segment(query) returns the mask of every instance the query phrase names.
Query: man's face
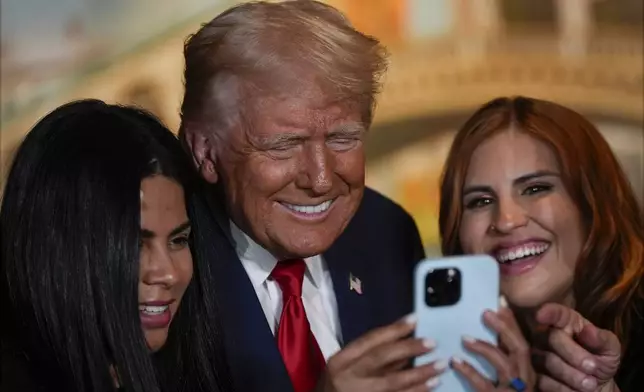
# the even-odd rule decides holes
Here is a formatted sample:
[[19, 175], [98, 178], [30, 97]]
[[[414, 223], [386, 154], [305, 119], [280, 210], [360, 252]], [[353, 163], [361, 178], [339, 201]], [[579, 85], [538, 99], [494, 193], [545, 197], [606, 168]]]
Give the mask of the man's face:
[[339, 236], [355, 213], [364, 192], [365, 166], [363, 143], [366, 130], [361, 121], [361, 112], [358, 105], [342, 104], [320, 104], [321, 99], [285, 97], [278, 99], [265, 99], [248, 111], [250, 116], [245, 130], [233, 130], [227, 146], [218, 153], [216, 168], [224, 187], [228, 210], [234, 222], [256, 241], [279, 258], [308, 257], [325, 252]]

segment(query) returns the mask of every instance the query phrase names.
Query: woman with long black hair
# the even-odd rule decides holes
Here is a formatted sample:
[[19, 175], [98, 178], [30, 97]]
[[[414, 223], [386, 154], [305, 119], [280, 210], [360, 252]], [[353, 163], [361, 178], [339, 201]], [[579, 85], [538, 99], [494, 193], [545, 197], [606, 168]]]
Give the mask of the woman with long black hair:
[[[209, 284], [209, 267], [189, 248], [203, 240], [199, 228], [191, 225], [192, 217], [199, 204], [198, 181], [176, 137], [150, 114], [134, 108], [111, 105], [95, 100], [84, 100], [61, 106], [38, 122], [19, 147], [6, 182], [0, 215], [1, 252], [0, 287], [2, 362], [1, 391], [94, 391], [98, 392], [229, 391], [226, 366], [222, 358], [222, 337], [214, 301], [216, 288]], [[216, 246], [220, 234], [208, 231], [208, 246]]]

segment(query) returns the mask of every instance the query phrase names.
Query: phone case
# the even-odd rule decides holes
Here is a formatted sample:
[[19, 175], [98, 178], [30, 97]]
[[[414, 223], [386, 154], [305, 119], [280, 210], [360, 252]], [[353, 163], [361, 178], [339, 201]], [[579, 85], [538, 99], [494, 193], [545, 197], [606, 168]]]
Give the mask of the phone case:
[[[414, 306], [417, 319], [416, 337], [433, 339], [437, 346], [433, 351], [416, 359], [416, 366], [442, 359], [449, 360], [455, 356], [470, 363], [484, 376], [492, 380], [496, 380], [496, 370], [482, 358], [472, 354], [463, 347], [462, 338], [465, 335], [497, 345], [497, 334], [483, 324], [482, 315], [485, 310], [498, 310], [499, 300], [499, 268], [496, 260], [486, 255], [473, 255], [421, 261], [416, 267], [414, 275]], [[460, 271], [461, 291], [460, 299], [452, 305], [435, 307], [428, 306], [425, 295], [426, 291], [426, 277], [431, 270], [454, 269]], [[434, 390], [444, 392], [474, 392], [468, 382], [449, 367], [440, 377], [440, 385]]]

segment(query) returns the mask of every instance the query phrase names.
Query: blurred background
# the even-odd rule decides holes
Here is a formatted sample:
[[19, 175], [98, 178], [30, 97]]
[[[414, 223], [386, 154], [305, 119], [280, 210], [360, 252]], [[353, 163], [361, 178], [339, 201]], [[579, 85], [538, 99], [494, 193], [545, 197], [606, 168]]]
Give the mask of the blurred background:
[[[495, 96], [519, 94], [548, 99], [567, 105], [587, 116], [599, 127], [619, 157], [641, 201], [644, 201], [644, 0], [328, 0], [348, 15], [358, 29], [381, 39], [391, 51], [391, 64], [367, 146], [368, 160], [367, 183], [400, 203], [415, 217], [429, 253], [437, 252], [438, 183], [443, 162], [455, 131], [478, 106]], [[111, 102], [137, 104], [153, 111], [175, 131], [179, 124], [178, 111], [182, 96], [182, 44], [187, 35], [238, 0], [2, 0], [0, 12], [0, 81], [1, 95], [0, 150], [2, 179], [13, 151], [33, 123], [53, 108], [72, 99], [95, 97]]]

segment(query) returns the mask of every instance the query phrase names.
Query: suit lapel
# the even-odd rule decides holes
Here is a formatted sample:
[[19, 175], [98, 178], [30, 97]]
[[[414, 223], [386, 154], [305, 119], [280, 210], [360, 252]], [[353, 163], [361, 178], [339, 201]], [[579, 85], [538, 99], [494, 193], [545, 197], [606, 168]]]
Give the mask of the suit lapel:
[[[222, 313], [228, 361], [238, 390], [246, 391], [289, 392], [292, 387], [278, 348], [252, 284], [235, 251], [227, 216], [221, 209], [210, 204], [209, 211], [219, 227], [225, 233], [226, 243], [222, 250], [224, 254], [211, 255], [207, 258], [212, 264], [215, 282], [219, 294], [218, 303]], [[210, 235], [217, 235], [212, 231]]]
[[233, 250], [234, 258], [226, 258], [227, 269], [220, 276], [219, 283], [223, 294], [220, 302], [223, 312], [223, 318], [230, 359], [237, 383], [241, 390], [286, 391], [290, 389], [290, 381], [274, 338], [252, 285], [242, 265]]
[[[351, 246], [349, 239], [346, 230], [323, 256], [330, 270], [338, 308], [338, 312], [342, 333], [343, 347], [372, 328], [370, 322], [372, 322], [371, 305], [370, 301], [373, 296], [374, 287], [370, 285], [370, 275], [367, 270], [365, 263], [360, 263], [364, 258], [360, 251]], [[361, 294], [356, 289], [351, 289], [350, 280], [352, 276], [358, 279], [361, 285]]]

